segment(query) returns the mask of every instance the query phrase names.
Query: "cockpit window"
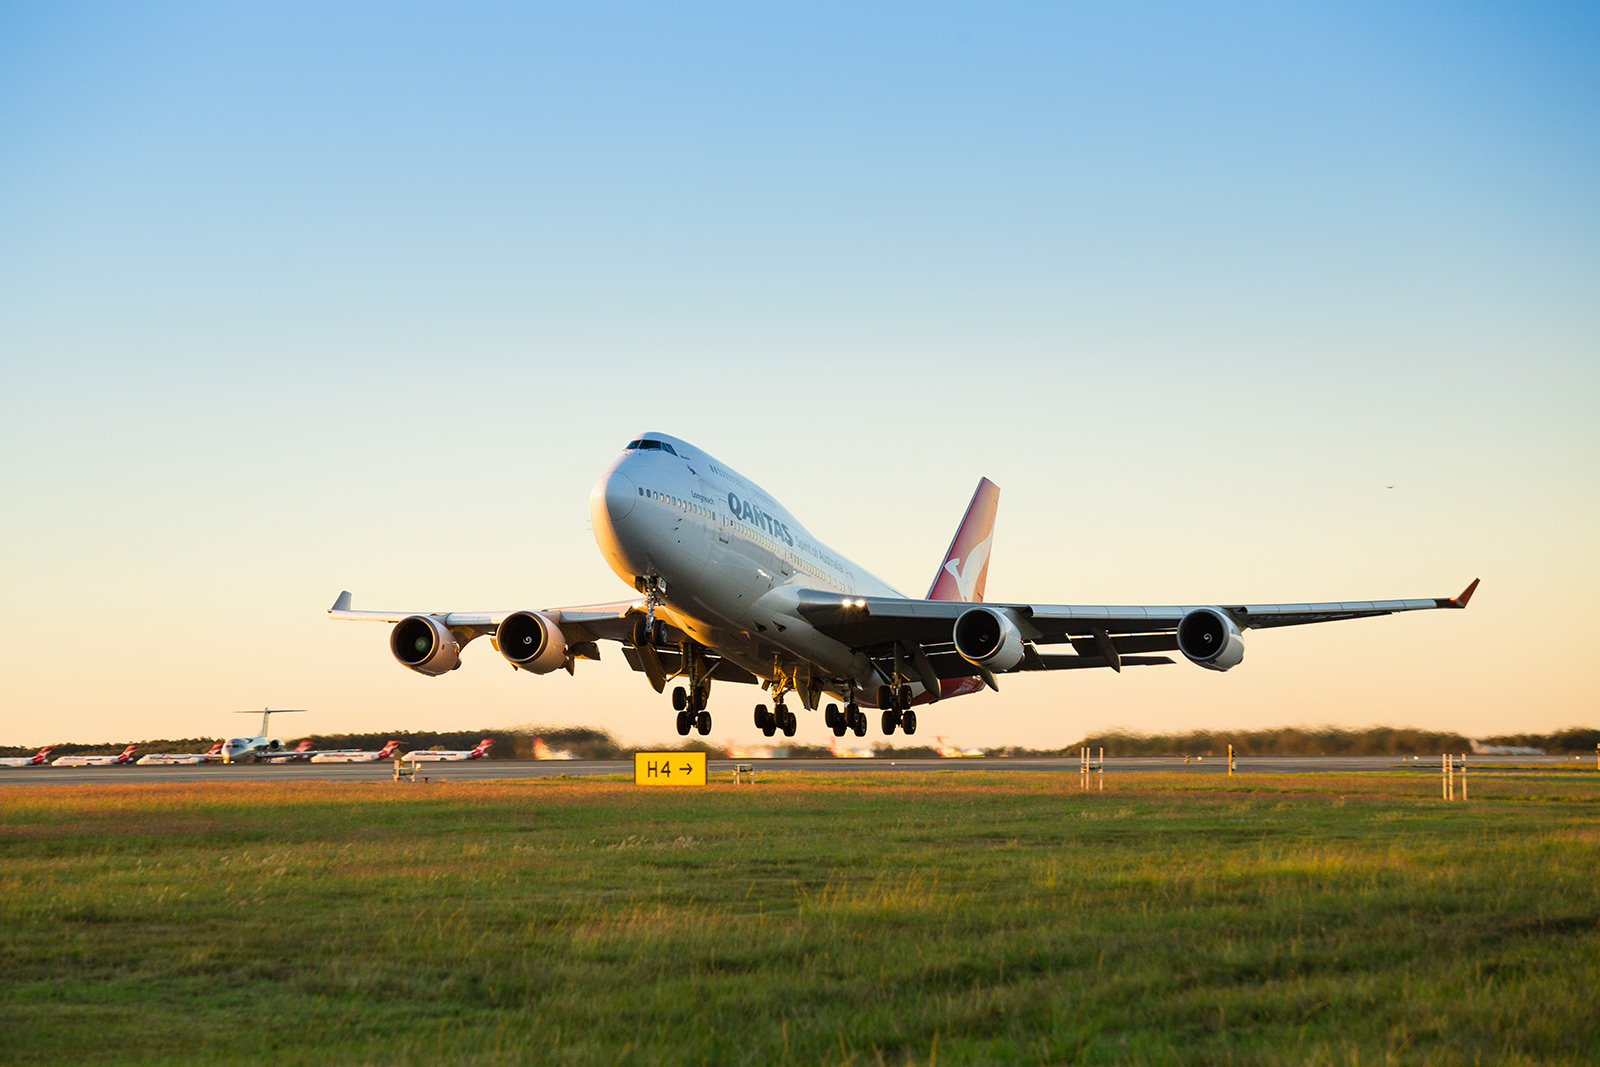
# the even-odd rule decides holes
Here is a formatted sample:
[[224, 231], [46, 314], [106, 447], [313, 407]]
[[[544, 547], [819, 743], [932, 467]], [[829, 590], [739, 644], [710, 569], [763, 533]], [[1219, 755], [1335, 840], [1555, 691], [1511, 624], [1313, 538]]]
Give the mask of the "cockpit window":
[[673, 446], [665, 442], [648, 439], [639, 439], [630, 442], [626, 445], [624, 450], [662, 450], [676, 456], [677, 454]]

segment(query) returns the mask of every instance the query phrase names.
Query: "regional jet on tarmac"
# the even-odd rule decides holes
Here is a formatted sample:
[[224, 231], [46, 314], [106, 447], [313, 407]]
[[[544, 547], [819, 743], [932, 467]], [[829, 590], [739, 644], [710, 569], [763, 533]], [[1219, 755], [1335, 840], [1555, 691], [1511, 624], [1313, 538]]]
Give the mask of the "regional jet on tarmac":
[[[261, 711], [263, 716], [260, 732], [254, 737], [237, 737], [228, 739], [222, 744], [221, 753], [223, 763], [302, 761], [313, 759], [324, 751], [334, 750], [314, 750], [308, 740], [293, 749], [285, 748], [280, 740], [267, 736], [271, 714], [303, 713], [305, 709], [267, 709]], [[235, 714], [255, 714], [255, 711], [240, 711]]]
[[150, 753], [141, 757], [135, 762], [139, 765], [191, 765], [222, 761], [225, 741], [219, 740], [205, 753]]
[[494, 742], [492, 738], [484, 738], [473, 750], [424, 750], [408, 752], [404, 758], [408, 761], [421, 762], [456, 761], [475, 760], [485, 758]]
[[331, 763], [372, 762], [388, 760], [397, 757], [402, 741], [390, 740], [381, 750], [332, 750], [320, 752], [310, 758], [311, 763]]
[[119, 755], [94, 755], [62, 756], [52, 762], [53, 767], [78, 767], [124, 765], [132, 762], [134, 752], [141, 748], [141, 743], [135, 743], [127, 746]]
[[783, 701], [792, 692], [807, 711], [816, 711], [829, 696], [823, 719], [836, 736], [868, 732], [863, 705], [880, 709], [883, 733], [917, 730], [917, 706], [998, 686], [999, 675], [1015, 672], [1169, 664], [1174, 651], [1206, 670], [1227, 671], [1243, 660], [1243, 630], [1333, 621], [1425, 609], [1467, 607], [1476, 579], [1456, 598], [1248, 605], [1225, 601], [1192, 606], [1096, 606], [983, 603], [999, 489], [983, 478], [924, 599], [909, 598], [817, 540], [767, 492], [682, 439], [651, 432], [629, 442], [590, 492], [593, 532], [608, 566], [642, 596], [614, 603], [538, 610], [420, 613], [352, 609], [350, 592], [342, 592], [328, 613], [335, 619], [391, 622], [390, 651], [403, 666], [434, 677], [458, 668], [463, 647], [482, 635], [515, 667], [540, 675], [599, 658], [599, 641], [618, 641], [627, 661], [660, 693], [671, 678], [679, 735], [710, 733], [709, 695], [712, 681], [762, 684], [774, 703], [755, 705], [754, 722], [767, 736], [795, 734], [797, 718]]
[[38, 767], [47, 765], [47, 756], [52, 750], [52, 745], [41, 748], [33, 757], [8, 757], [0, 758], [0, 767]]

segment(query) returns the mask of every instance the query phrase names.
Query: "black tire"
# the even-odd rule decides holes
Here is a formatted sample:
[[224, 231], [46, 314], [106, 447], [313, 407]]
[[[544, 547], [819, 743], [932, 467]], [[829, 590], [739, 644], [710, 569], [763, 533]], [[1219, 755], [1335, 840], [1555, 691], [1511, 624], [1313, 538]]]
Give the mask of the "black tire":
[[837, 705], [833, 703], [829, 703], [825, 709], [825, 725], [832, 730], [836, 725], [839, 713], [839, 709]]
[[689, 732], [690, 728], [689, 716], [687, 712], [679, 711], [676, 717], [676, 725], [677, 731], [680, 736], [687, 736]]
[[910, 708], [912, 704], [912, 691], [910, 685], [902, 685], [898, 692], [897, 709], [903, 711]]
[[704, 684], [694, 691], [692, 709], [698, 712], [705, 710], [708, 704], [709, 698], [709, 684]]
[[879, 686], [877, 690], [877, 697], [876, 701], [878, 708], [885, 709], [892, 707], [894, 693], [890, 686]]
[[754, 711], [754, 722], [756, 727], [765, 731], [767, 727], [767, 710], [765, 704], [756, 704]]
[[712, 724], [712, 720], [709, 712], [702, 710], [694, 715], [696, 729], [701, 736], [707, 736], [710, 732]]
[[791, 710], [784, 709], [782, 715], [782, 720], [781, 727], [785, 736], [790, 737], [794, 737], [797, 727], [797, 718]]
[[847, 719], [842, 715], [836, 719], [832, 729], [833, 734], [837, 737], [843, 737], [849, 728]]
[[906, 735], [915, 735], [917, 724], [917, 716], [915, 711], [909, 709], [902, 713], [901, 720], [901, 728]]
[[884, 709], [881, 715], [881, 725], [882, 731], [885, 736], [890, 736], [894, 733], [897, 720], [897, 716], [893, 709]]
[[857, 737], [864, 737], [867, 732], [867, 721], [865, 713], [858, 710], [855, 717], [855, 721], [851, 724], [853, 731]]
[[674, 688], [672, 695], [672, 701], [674, 709], [680, 712], [685, 711], [688, 707], [688, 696], [683, 686], [678, 686]]

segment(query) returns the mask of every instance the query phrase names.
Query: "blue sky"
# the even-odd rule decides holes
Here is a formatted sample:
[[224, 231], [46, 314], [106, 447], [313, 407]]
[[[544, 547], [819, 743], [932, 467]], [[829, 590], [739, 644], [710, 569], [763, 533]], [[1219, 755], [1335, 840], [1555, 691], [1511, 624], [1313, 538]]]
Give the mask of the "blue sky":
[[[1397, 722], [1484, 732], [1595, 721], [1582, 594], [1600, 580], [1600, 429], [1600, 14], [1587, 5], [1004, 5], [668, 6], [37, 4], [0, 10], [0, 442], [9, 496], [1, 635], [14, 654], [0, 697], [7, 741], [222, 731], [218, 710], [271, 703], [313, 706], [321, 729], [597, 722], [634, 741], [670, 733], [668, 706], [613, 657], [577, 680], [516, 677], [478, 646], [451, 679], [421, 680], [390, 662], [381, 633], [321, 617], [340, 587], [377, 606], [509, 608], [609, 599], [625, 589], [603, 566], [586, 530], [586, 489], [623, 441], [647, 426], [687, 437], [769, 487], [818, 534], [897, 585], [922, 589], [979, 475], [1003, 486], [991, 597], [1041, 601], [1277, 600], [1451, 594], [1480, 572], [1486, 584], [1472, 612], [1254, 636], [1243, 667], [1215, 678], [1182, 666], [1117, 678], [1024, 680], [941, 711], [937, 731], [965, 743], [1066, 744], [1091, 728]], [[716, 735], [753, 735], [745, 696], [729, 690]]]

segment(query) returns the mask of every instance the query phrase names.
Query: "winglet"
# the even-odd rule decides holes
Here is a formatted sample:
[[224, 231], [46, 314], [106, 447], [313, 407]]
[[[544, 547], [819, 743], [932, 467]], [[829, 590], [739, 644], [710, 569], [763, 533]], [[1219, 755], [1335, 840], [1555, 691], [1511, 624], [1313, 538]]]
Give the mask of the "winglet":
[[341, 591], [333, 605], [329, 610], [330, 614], [334, 612], [351, 610], [352, 597], [350, 591]]
[[1471, 598], [1479, 584], [1479, 579], [1475, 578], [1458, 597], [1452, 598], [1450, 602], [1452, 606], [1460, 608], [1466, 608]]

